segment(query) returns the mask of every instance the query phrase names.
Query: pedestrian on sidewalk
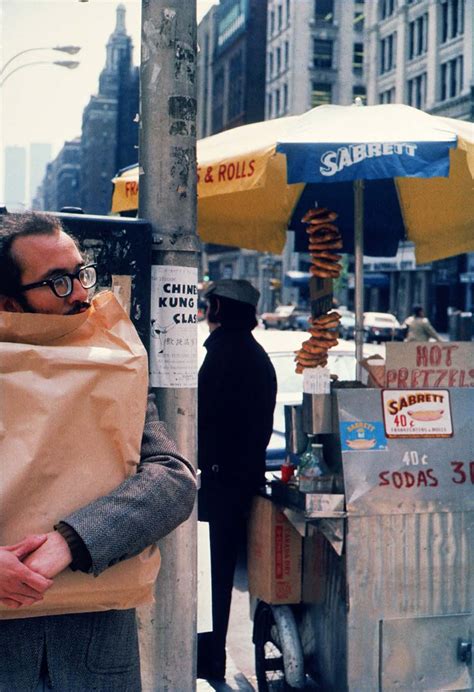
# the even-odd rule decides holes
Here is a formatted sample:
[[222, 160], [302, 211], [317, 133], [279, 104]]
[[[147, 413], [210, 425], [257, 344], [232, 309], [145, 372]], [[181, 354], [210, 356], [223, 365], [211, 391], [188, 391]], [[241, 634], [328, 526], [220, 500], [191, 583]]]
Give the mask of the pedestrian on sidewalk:
[[407, 333], [405, 341], [409, 342], [416, 341], [428, 341], [431, 339], [438, 341], [443, 341], [430, 322], [429, 319], [425, 316], [423, 308], [418, 305], [412, 307], [412, 315], [405, 320], [402, 326], [407, 329]]
[[213, 632], [198, 634], [198, 677], [214, 680], [225, 680], [226, 654], [225, 650], [234, 575], [239, 547], [245, 534], [247, 518], [252, 498], [264, 484], [266, 448], [272, 434], [277, 385], [275, 371], [267, 354], [250, 332], [257, 326], [256, 309], [260, 293], [246, 280], [220, 280], [211, 283], [205, 294], [208, 303], [206, 313], [210, 334], [204, 345], [208, 351], [199, 373], [198, 388], [198, 464], [201, 471], [201, 486], [198, 505], [199, 520], [209, 522], [211, 559]]

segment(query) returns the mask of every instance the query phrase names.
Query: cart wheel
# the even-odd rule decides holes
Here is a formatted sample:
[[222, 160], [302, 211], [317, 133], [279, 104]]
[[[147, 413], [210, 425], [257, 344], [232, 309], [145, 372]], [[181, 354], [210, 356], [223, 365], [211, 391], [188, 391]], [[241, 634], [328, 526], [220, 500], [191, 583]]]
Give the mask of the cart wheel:
[[270, 605], [260, 603], [255, 616], [253, 640], [255, 648], [255, 666], [258, 688], [258, 692], [288, 692], [295, 689], [287, 684], [285, 677], [283, 654], [278, 628]]

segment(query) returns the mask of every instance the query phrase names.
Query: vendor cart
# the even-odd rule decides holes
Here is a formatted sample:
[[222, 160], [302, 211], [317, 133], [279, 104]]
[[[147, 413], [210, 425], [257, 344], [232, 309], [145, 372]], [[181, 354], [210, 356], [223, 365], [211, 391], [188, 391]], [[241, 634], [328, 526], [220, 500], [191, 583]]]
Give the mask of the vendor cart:
[[335, 476], [334, 493], [323, 495], [301, 493], [296, 485], [273, 481], [267, 493], [302, 537], [300, 602], [272, 604], [257, 598], [254, 604], [254, 637], [258, 690], [312, 689], [363, 692], [387, 690], [473, 690], [472, 659], [473, 618], [474, 478], [472, 412], [474, 408], [474, 392], [471, 387], [427, 390], [384, 390], [377, 388], [349, 388], [333, 386], [330, 394], [304, 394], [303, 405], [286, 417], [294, 429], [286, 432], [295, 452], [302, 429], [323, 443], [325, 458]]

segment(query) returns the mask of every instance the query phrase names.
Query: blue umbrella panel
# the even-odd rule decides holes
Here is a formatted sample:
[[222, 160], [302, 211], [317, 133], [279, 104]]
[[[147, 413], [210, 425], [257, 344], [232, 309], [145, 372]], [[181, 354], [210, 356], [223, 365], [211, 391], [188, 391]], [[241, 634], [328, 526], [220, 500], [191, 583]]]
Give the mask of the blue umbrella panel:
[[[405, 230], [394, 180], [390, 179], [368, 180], [364, 181], [364, 255], [369, 256], [394, 256], [397, 252], [399, 241], [405, 239]], [[308, 237], [301, 219], [308, 209], [316, 206], [328, 208], [338, 213], [337, 224], [343, 238], [343, 252], [354, 254], [354, 198], [352, 181], [335, 183], [310, 183], [306, 185], [293, 213], [289, 226], [295, 233], [295, 252], [308, 252]]]

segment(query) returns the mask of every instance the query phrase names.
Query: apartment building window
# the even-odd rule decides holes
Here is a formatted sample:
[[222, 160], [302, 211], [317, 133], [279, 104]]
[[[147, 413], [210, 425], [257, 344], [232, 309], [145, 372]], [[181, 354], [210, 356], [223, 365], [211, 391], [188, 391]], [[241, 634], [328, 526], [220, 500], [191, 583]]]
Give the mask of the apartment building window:
[[273, 75], [273, 52], [270, 51], [268, 54], [267, 73], [267, 79], [271, 79]]
[[313, 39], [313, 66], [316, 68], [323, 68], [327, 69], [332, 67], [333, 42], [329, 40]]
[[229, 120], [232, 120], [242, 113], [243, 107], [243, 57], [242, 52], [240, 52], [231, 58], [229, 69], [229, 93], [228, 110]]
[[395, 99], [395, 88], [391, 88], [379, 93], [379, 103], [382, 104], [394, 103]]
[[281, 103], [281, 96], [280, 89], [277, 89], [275, 93], [275, 114], [277, 117], [280, 113]]
[[284, 50], [284, 54], [285, 68], [286, 70], [289, 66], [290, 58], [289, 60], [290, 48], [289, 43], [287, 40], [285, 43]]
[[268, 29], [269, 36], [272, 36], [274, 32], [275, 28], [275, 14], [273, 10], [272, 9], [269, 13], [269, 20], [268, 24], [269, 30]]
[[463, 86], [463, 55], [441, 64], [441, 101], [457, 96], [462, 92]]
[[267, 94], [267, 116], [270, 117], [272, 116], [272, 94], [271, 92]]
[[353, 48], [353, 73], [356, 75], [361, 75], [363, 71], [363, 59], [364, 55], [363, 48], [363, 43], [354, 43]]
[[315, 21], [318, 23], [328, 24], [332, 24], [334, 20], [334, 5], [333, 0], [315, 0]]
[[425, 71], [424, 73], [418, 75], [412, 79], [408, 80], [408, 104], [417, 108], [423, 109], [425, 107], [426, 103], [427, 75]]
[[380, 40], [380, 73], [383, 74], [395, 68], [396, 60], [396, 32], [395, 32]]
[[312, 99], [311, 97], [312, 108], [319, 105], [330, 104], [332, 99], [332, 89], [331, 84], [318, 82], [313, 82], [312, 87]]
[[278, 30], [281, 30], [283, 25], [283, 7], [282, 5], [278, 5], [277, 11], [278, 19]]
[[288, 26], [290, 24], [291, 12], [291, 0], [286, 0], [286, 20]]
[[353, 19], [354, 30], [358, 32], [362, 32], [364, 29], [364, 13], [365, 12], [357, 10], [359, 11], [354, 12], [354, 21]]
[[428, 14], [426, 13], [409, 23], [409, 59], [412, 59], [427, 52], [428, 46]]
[[277, 75], [280, 73], [281, 69], [281, 49], [282, 48], [278, 47], [276, 49], [276, 73]]
[[361, 99], [364, 104], [366, 104], [367, 100], [366, 90], [365, 86], [354, 86], [352, 90], [353, 101], [358, 97]]
[[224, 73], [222, 69], [215, 74], [213, 84], [213, 95], [212, 103], [213, 101], [212, 116], [212, 133], [220, 132], [223, 128], [224, 122]]
[[286, 82], [283, 86], [283, 112], [287, 114], [288, 108], [288, 85]]
[[442, 44], [464, 33], [464, 0], [443, 0], [441, 7], [441, 20]]
[[394, 14], [396, 8], [396, 4], [395, 0], [380, 0], [379, 9], [380, 19], [383, 20], [388, 18]]

